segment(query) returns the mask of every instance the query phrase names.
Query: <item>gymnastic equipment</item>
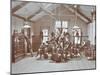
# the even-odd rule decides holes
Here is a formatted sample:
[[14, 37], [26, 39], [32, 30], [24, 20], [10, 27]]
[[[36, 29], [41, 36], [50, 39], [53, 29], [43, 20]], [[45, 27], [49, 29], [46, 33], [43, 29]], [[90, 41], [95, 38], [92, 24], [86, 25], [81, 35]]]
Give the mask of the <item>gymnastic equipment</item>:
[[[96, 53], [94, 52], [96, 52], [94, 48], [93, 50], [90, 46], [90, 42], [88, 40], [83, 43], [85, 44], [80, 43], [82, 44], [77, 44], [71, 42], [71, 41], [64, 39], [67, 38], [69, 36], [71, 35], [68, 33], [65, 34], [67, 35], [64, 34], [64, 37], [63, 38], [59, 37], [59, 38], [55, 36], [55, 38], [53, 38], [49, 41], [47, 41], [47, 46], [45, 43], [41, 44], [41, 46], [39, 48], [37, 53], [39, 54], [36, 56], [40, 55], [40, 59], [44, 58], [45, 59], [51, 58], [49, 59], [55, 62], [66, 62], [71, 59], [74, 58], [81, 58], [83, 52], [83, 55], [89, 60], [95, 60], [96, 58]], [[51, 36], [54, 37], [54, 36], [55, 35]], [[67, 36], [67, 37], [65, 36], [68, 35]]]
[[28, 47], [30, 54], [31, 52], [31, 56], [33, 56], [32, 47], [32, 46], [29, 39], [28, 40], [28, 36], [27, 38], [23, 33], [23, 32], [18, 33], [15, 29], [12, 36], [12, 43], [11, 41], [12, 45], [12, 51], [11, 49], [12, 53], [12, 62], [15, 62], [23, 58], [27, 55], [27, 52], [26, 47]]

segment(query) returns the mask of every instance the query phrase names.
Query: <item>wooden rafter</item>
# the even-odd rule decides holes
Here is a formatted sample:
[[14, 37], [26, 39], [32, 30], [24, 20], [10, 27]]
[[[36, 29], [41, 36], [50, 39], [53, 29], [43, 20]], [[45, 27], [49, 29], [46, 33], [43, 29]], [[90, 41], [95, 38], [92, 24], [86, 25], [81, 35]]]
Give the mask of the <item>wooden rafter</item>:
[[[12, 16], [14, 16], [25, 21], [27, 19], [23, 17], [15, 14], [12, 14]], [[35, 22], [28, 19], [27, 21], [34, 23]]]
[[24, 2], [11, 9], [12, 11], [10, 12], [14, 13], [15, 12], [26, 5], [26, 4], [30, 3], [26, 1], [27, 2]]
[[51, 17], [55, 19], [56, 19], [56, 15], [50, 11], [44, 8], [40, 8], [45, 12]]
[[[91, 19], [86, 16], [86, 15], [81, 12], [82, 11], [77, 10], [77, 14], [78, 13], [88, 20], [90, 23], [91, 21]], [[76, 9], [74, 8], [73, 8], [74, 10]]]
[[29, 20], [37, 14], [38, 14], [42, 11], [41, 8], [39, 10], [31, 15], [27, 18]]
[[87, 17], [87, 16], [78, 10], [75, 10], [77, 9], [72, 6], [70, 6], [70, 7], [65, 5], [66, 8], [73, 13], [77, 12], [76, 13], [76, 14], [79, 18], [87, 23], [90, 23], [91, 21], [91, 19]]
[[11, 15], [21, 19], [25, 21], [26, 19], [25, 18], [15, 14], [13, 14]]

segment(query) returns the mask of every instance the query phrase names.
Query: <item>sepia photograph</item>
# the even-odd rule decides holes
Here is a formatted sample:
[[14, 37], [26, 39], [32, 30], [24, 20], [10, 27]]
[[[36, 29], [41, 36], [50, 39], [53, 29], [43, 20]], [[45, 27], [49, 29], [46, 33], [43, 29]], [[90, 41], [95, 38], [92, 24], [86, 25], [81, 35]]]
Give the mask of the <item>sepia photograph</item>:
[[96, 5], [86, 5], [76, 4], [56, 3], [46, 2], [26, 1], [20, 1], [12, 0], [11, 3], [11, 16], [10, 14], [11, 22], [11, 74], [19, 74], [36, 73], [53, 72], [70, 71], [89, 70], [95, 70], [96, 68]]

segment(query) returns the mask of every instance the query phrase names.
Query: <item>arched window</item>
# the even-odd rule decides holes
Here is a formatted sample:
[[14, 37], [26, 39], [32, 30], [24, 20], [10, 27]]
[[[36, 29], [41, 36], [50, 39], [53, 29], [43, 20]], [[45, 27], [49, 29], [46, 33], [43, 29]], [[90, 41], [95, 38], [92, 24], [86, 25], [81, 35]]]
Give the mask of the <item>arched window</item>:
[[44, 29], [42, 30], [43, 34], [43, 41], [41, 42], [46, 43], [48, 40], [48, 29]]
[[81, 42], [81, 31], [80, 27], [76, 26], [74, 26], [73, 29], [73, 37], [74, 39], [73, 40], [74, 44], [80, 44]]

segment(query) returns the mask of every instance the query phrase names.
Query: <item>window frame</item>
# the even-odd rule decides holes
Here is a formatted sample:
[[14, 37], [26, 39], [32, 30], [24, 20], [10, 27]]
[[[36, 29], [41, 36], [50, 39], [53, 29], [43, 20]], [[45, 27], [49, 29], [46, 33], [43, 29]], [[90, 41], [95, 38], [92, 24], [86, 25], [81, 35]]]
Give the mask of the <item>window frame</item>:
[[[62, 33], [64, 28], [65, 29], [67, 30], [66, 32], [68, 32], [68, 26], [68, 21], [63, 20], [65, 21], [60, 20], [62, 21], [57, 20], [55, 23], [55, 29], [57, 33], [58, 28], [62, 29]], [[60, 26], [57, 26], [57, 22], [57, 21], [61, 23], [58, 24]], [[64, 25], [66, 22], [67, 24], [67, 26], [65, 28]], [[65, 22], [65, 23], [64, 24], [64, 22]]]
[[[43, 38], [42, 42], [45, 43], [46, 43], [47, 40], [44, 41], [44, 37], [49, 38], [49, 30], [45, 28], [46, 29], [42, 29], [43, 34]], [[44, 34], [43, 30], [47, 30], [47, 35], [44, 35]]]
[[[76, 28], [73, 27], [74, 32], [73, 35], [73, 39], [74, 37], [73, 42], [75, 44], [81, 44], [81, 34], [82, 36], [81, 32], [81, 28], [80, 27]], [[79, 35], [79, 36], [76, 35], [76, 31], [78, 31]], [[74, 40], [77, 39], [79, 40]], [[76, 43], [76, 41], [77, 41], [77, 42]]]

